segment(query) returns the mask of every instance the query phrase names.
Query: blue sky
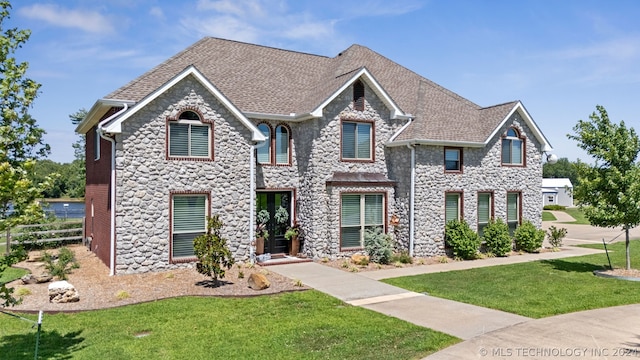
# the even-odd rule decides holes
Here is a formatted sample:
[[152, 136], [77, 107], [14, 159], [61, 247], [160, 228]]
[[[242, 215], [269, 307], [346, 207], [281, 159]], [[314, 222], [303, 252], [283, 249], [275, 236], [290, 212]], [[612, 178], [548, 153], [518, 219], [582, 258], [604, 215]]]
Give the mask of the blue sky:
[[60, 1], [14, 0], [11, 18], [5, 26], [32, 30], [31, 38], [16, 54], [17, 60], [29, 62], [28, 76], [43, 85], [30, 113], [47, 132], [45, 140], [52, 148], [50, 159], [59, 162], [73, 161], [72, 144], [77, 137], [68, 116], [81, 108], [89, 109], [96, 101], [203, 37], [212, 36], [334, 57], [353, 43], [363, 45], [482, 106], [489, 106], [520, 99], [552, 145], [557, 156], [592, 161], [566, 136], [580, 119], [586, 120], [598, 104], [605, 106], [613, 122], [622, 121], [640, 131], [640, 0], [517, 0], [393, 0], [182, 0], [74, 0]]

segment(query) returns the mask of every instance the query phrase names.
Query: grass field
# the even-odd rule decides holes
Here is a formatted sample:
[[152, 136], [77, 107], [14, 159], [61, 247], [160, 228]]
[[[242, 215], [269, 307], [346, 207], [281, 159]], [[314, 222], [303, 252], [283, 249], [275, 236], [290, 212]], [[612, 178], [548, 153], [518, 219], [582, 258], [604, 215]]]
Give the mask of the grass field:
[[576, 207], [572, 208], [568, 208], [564, 210], [567, 214], [571, 215], [577, 221], [573, 222], [568, 222], [571, 224], [576, 224], [589, 225], [590, 223], [589, 221], [585, 216], [584, 214], [579, 208]]
[[[579, 257], [490, 267], [389, 279], [384, 282], [420, 293], [425, 292], [435, 296], [519, 314], [528, 317], [539, 318], [583, 310], [635, 303], [640, 303], [640, 282], [634, 282], [597, 277], [593, 274], [593, 270], [604, 269], [607, 262], [605, 253]], [[609, 246], [613, 267], [624, 267], [624, 243], [616, 243]], [[631, 243], [632, 259], [640, 259], [640, 241], [636, 240]], [[635, 266], [640, 268], [640, 260], [637, 260]]]
[[552, 214], [553, 213], [547, 211], [543, 211], [542, 214], [542, 221], [554, 221], [558, 219]]
[[[99, 311], [65, 314], [45, 315], [39, 357], [43, 359], [56, 358], [63, 359], [313, 359], [408, 359], [421, 358], [433, 352], [458, 342], [456, 338], [358, 307], [353, 307], [315, 290], [276, 295], [244, 298], [184, 297]], [[3, 359], [18, 359], [33, 358], [35, 332], [30, 323], [0, 314], [0, 353]], [[35, 320], [36, 315], [25, 315]]]

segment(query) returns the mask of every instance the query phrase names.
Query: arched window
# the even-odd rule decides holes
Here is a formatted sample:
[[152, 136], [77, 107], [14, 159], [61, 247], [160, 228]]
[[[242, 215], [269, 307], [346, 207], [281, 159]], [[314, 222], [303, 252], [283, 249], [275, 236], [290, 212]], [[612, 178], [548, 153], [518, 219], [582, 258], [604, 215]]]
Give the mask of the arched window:
[[290, 138], [289, 129], [283, 125], [278, 125], [275, 130], [275, 156], [276, 164], [290, 164]]
[[359, 80], [358, 80], [354, 82], [353, 87], [353, 96], [354, 110], [359, 111], [364, 111], [365, 105], [365, 89], [363, 83]]
[[524, 165], [524, 161], [523, 140], [520, 136], [519, 132], [515, 128], [510, 128], [506, 133], [502, 140], [502, 164], [511, 165]]
[[266, 138], [265, 142], [260, 145], [256, 148], [257, 155], [257, 159], [258, 163], [263, 164], [271, 164], [271, 127], [267, 124], [263, 123], [258, 125], [258, 129], [264, 134]]
[[191, 110], [182, 112], [176, 120], [168, 122], [168, 157], [185, 158], [197, 158], [212, 159], [212, 144], [211, 124], [203, 123], [197, 113]]

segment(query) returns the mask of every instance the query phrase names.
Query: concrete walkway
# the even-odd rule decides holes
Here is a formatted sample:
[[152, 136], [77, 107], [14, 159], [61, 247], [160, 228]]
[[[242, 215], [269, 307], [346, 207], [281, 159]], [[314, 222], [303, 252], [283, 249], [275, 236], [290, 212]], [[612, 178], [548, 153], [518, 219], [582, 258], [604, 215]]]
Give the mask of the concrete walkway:
[[[597, 250], [567, 246], [563, 251], [466, 261], [357, 273], [351, 273], [315, 263], [288, 264], [270, 267], [271, 271], [298, 280], [315, 289], [335, 297], [355, 306], [359, 306], [458, 337], [465, 341], [427, 357], [427, 359], [540, 359], [554, 358], [607, 359], [622, 357], [640, 358], [640, 304], [594, 310], [538, 319], [533, 319], [500, 311], [416, 293], [377, 281], [386, 278], [518, 263], [586, 255], [600, 252]], [[601, 242], [603, 237], [608, 242], [620, 233], [620, 229], [600, 229], [585, 225], [557, 224], [558, 227], [566, 227], [571, 238], [566, 243]], [[640, 238], [640, 229], [634, 229], [632, 237]], [[559, 215], [557, 221], [572, 221]], [[545, 228], [555, 223], [544, 222]]]

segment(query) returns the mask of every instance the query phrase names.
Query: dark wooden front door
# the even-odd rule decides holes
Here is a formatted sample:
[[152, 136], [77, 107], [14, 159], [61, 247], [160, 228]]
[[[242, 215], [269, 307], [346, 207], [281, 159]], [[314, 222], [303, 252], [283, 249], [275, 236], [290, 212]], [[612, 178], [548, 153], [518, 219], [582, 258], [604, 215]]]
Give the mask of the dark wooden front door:
[[289, 243], [284, 237], [285, 232], [291, 224], [291, 192], [287, 191], [279, 191], [277, 192], [257, 192], [256, 197], [256, 209], [258, 213], [262, 210], [267, 210], [270, 216], [266, 227], [269, 235], [265, 242], [265, 253], [277, 254], [282, 253], [288, 253]]

